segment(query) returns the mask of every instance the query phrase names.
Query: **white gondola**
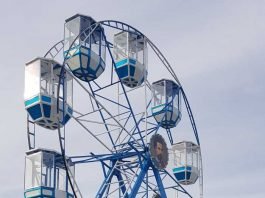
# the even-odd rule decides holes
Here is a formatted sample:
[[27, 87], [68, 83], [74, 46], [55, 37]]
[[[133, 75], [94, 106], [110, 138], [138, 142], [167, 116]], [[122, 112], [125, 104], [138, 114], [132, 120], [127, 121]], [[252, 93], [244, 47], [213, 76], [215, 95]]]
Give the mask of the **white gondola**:
[[[53, 130], [66, 124], [71, 117], [72, 113], [72, 78], [67, 73], [64, 82], [64, 92], [66, 100], [64, 107], [63, 108], [63, 103], [60, 99], [59, 104], [59, 109], [64, 109], [64, 116], [62, 111], [58, 111], [61, 113], [58, 113], [57, 105], [57, 101], [59, 78], [62, 66], [54, 60], [45, 58], [37, 58], [26, 64], [25, 71], [25, 86], [24, 95], [25, 107], [28, 113], [31, 117], [34, 122], [39, 125], [48, 129], [52, 129]], [[60, 123], [58, 127], [58, 116], [60, 116]]]
[[170, 80], [163, 79], [152, 83], [153, 103], [152, 110], [152, 114], [160, 126], [167, 129], [170, 128], [174, 127], [177, 125], [181, 118], [181, 106], [180, 87], [174, 82]]
[[131, 88], [133, 88], [141, 85], [145, 79], [145, 75], [147, 75], [147, 47], [145, 37], [142, 35], [137, 35], [133, 33], [125, 32], [120, 32], [114, 36], [114, 55], [116, 71], [123, 84]]
[[[71, 188], [68, 181], [62, 155], [55, 151], [45, 149], [34, 149], [26, 152], [25, 164], [24, 193], [24, 198], [38, 198], [42, 197], [51, 198], [75, 198], [70, 190]], [[70, 169], [72, 177], [74, 178], [74, 169], [75, 171], [74, 165], [68, 157], [67, 160], [68, 168]]]
[[106, 47], [104, 37], [104, 32], [103, 27], [95, 25], [96, 21], [91, 17], [78, 14], [73, 16], [66, 20], [65, 24], [64, 47], [64, 57], [72, 72], [76, 77], [84, 81], [88, 82], [96, 79], [102, 74], [105, 69], [105, 55]]
[[194, 184], [197, 180], [199, 176], [199, 151], [200, 147], [192, 142], [187, 141], [183, 141], [172, 146], [172, 148], [174, 155], [174, 165], [173, 172], [178, 182], [182, 184], [187, 185]]

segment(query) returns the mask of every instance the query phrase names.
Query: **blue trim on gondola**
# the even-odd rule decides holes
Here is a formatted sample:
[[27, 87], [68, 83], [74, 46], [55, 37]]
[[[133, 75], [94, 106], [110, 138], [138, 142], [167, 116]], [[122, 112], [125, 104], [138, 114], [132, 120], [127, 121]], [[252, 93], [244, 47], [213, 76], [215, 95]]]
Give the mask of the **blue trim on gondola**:
[[125, 60], [122, 60], [118, 62], [115, 64], [116, 68], [118, 68], [122, 66], [123, 66], [123, 65], [128, 63], [128, 59], [123, 59]]
[[190, 171], [193, 169], [189, 166], [184, 166], [182, 167], [178, 167], [173, 169], [174, 174], [176, 172], [178, 172], [186, 170]]
[[73, 109], [69, 107], [68, 108], [69, 115], [70, 113], [72, 116], [73, 110]]
[[[39, 198], [43, 197], [50, 198], [56, 198], [55, 195], [55, 189], [51, 187], [41, 186], [37, 187], [35, 187], [25, 190], [24, 194], [24, 198]], [[67, 192], [66, 193], [66, 198], [74, 198], [74, 197], [71, 193]], [[36, 194], [35, 194], [32, 196], [27, 196], [27, 193], [33, 192], [31, 193], [35, 192], [36, 190]], [[50, 191], [51, 193], [51, 195], [44, 194], [45, 192], [44, 190]]]
[[42, 117], [41, 107], [40, 104], [37, 104], [27, 109], [28, 113], [29, 113], [33, 120], [35, 120]]
[[50, 118], [51, 110], [51, 106], [46, 104], [41, 105], [43, 106], [44, 115], [46, 118]]
[[[74, 49], [78, 47], [79, 49], [79, 51], [74, 53], [74, 54], [66, 58], [66, 60], [68, 60], [76, 56], [78, 56], [79, 62], [79, 67], [73, 70], [71, 68], [71, 64], [69, 65], [72, 72], [75, 76], [84, 81], [88, 82], [92, 80], [94, 80], [99, 77], [99, 75], [104, 71], [105, 67], [105, 63], [102, 58], [98, 54], [99, 58], [98, 64], [95, 68], [95, 70], [94, 70], [90, 67], [91, 55], [91, 49], [84, 46], [79, 46], [72, 48]], [[83, 65], [82, 62], [82, 58], [83, 56], [87, 57], [87, 60], [86, 65]], [[99, 70], [99, 69], [102, 69], [102, 72], [101, 71], [97, 77], [97, 74]], [[86, 50], [86, 53], [82, 51], [82, 48]], [[69, 51], [71, 51], [69, 50], [64, 52], [66, 53], [65, 54]]]
[[120, 78], [123, 78], [128, 76], [128, 69], [127, 65], [124, 65], [124, 66], [117, 68], [117, 73]]
[[188, 172], [184, 171], [182, 172], [174, 173], [175, 176], [178, 181], [186, 181], [190, 180], [191, 172], [186, 171]]
[[190, 180], [191, 175], [192, 167], [188, 166], [184, 166], [182, 167], [177, 167], [173, 169], [173, 172], [175, 176], [178, 181], [186, 181]]
[[151, 109], [153, 110], [162, 106], [165, 106], [167, 104], [160, 104], [160, 105], [152, 107]]
[[[172, 128], [176, 126], [180, 120], [181, 116], [181, 113], [179, 109], [174, 109], [173, 107], [173, 103], [171, 100], [170, 102], [156, 106], [155, 106], [151, 108], [152, 112], [152, 116], [154, 116], [158, 124], [162, 127], [166, 129]], [[160, 114], [164, 114], [163, 119], [157, 119], [156, 116]], [[174, 120], [173, 117], [174, 111], [178, 111], [178, 114]], [[156, 111], [154, 110], [158, 108], [161, 108], [161, 110]], [[164, 106], [166, 107], [163, 107]]]
[[135, 65], [136, 64], [136, 60], [132, 59], [129, 59], [129, 63]]
[[42, 101], [46, 102], [51, 103], [51, 98], [47, 96], [42, 95], [41, 97]]
[[135, 66], [130, 65], [130, 76], [133, 77], [134, 77], [135, 71]]
[[[75, 46], [68, 50], [64, 51], [64, 57], [66, 60], [74, 56], [79, 53], [80, 53], [80, 45], [76, 45], [78, 46]], [[74, 50], [76, 50], [74, 53], [74, 54], [69, 53]], [[67, 58], [66, 56], [67, 54]]]
[[25, 106], [28, 106], [34, 103], [39, 101], [39, 96], [35, 96], [35, 97], [29, 100], [25, 101]]
[[71, 117], [70, 117], [67, 113], [64, 117], [63, 123], [62, 124], [64, 125], [68, 122]]
[[115, 63], [116, 68], [123, 67], [121, 66], [128, 65], [128, 63], [134, 65], [136, 64], [136, 60], [132, 59], [124, 59]]

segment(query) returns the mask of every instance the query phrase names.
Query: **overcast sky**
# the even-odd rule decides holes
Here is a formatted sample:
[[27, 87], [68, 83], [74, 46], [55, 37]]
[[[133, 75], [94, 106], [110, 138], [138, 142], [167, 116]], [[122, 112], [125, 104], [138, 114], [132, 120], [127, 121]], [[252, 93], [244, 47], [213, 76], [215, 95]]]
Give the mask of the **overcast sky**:
[[2, 112], [0, 123], [0, 154], [1, 158], [0, 169], [0, 197], [23, 197], [24, 156], [27, 149], [26, 128], [26, 114], [23, 103], [24, 75], [24, 64], [36, 56], [41, 56], [56, 42], [63, 38], [63, 25], [66, 18], [78, 13], [92, 16], [95, 20], [113, 19], [125, 22], [139, 29], [154, 42], [168, 59], [180, 80], [189, 99], [196, 121], [201, 141], [204, 164], [204, 189], [206, 198], [265, 198], [265, 104], [265, 4], [264, 0], [141, 0], [99, 0], [95, 1], [85, 0], [70, 1], [66, 0], [9, 0], [1, 3], [0, 12], [1, 76], [0, 80]]

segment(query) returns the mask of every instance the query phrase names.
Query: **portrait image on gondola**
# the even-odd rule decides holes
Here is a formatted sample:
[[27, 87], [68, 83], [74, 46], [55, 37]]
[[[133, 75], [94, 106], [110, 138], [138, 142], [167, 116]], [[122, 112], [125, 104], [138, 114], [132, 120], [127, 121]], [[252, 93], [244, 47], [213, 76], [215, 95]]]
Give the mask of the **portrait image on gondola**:
[[150, 140], [150, 146], [149, 144], [151, 158], [152, 162], [155, 167], [159, 169], [163, 169], [167, 167], [168, 161], [168, 150], [167, 145], [163, 137], [159, 134], [156, 134], [152, 136]]

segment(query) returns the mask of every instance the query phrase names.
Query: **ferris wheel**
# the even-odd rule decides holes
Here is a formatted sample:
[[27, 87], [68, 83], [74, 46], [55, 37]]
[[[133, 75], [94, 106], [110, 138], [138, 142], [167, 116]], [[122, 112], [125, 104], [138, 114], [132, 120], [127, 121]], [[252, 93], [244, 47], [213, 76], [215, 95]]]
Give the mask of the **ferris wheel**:
[[[183, 88], [174, 71], [165, 57], [151, 40], [141, 32], [128, 24], [113, 20], [95, 21], [92, 17], [77, 14], [65, 20], [64, 31], [64, 39], [55, 44], [44, 56], [36, 58], [26, 64], [25, 73], [25, 108], [28, 114], [27, 121], [28, 125], [27, 130], [29, 149], [26, 153], [25, 174], [25, 197], [87, 197], [80, 187], [77, 175], [79, 165], [97, 164], [102, 173], [101, 182], [97, 189], [91, 189], [96, 197], [124, 197], [128, 198], [141, 197], [203, 197], [203, 177], [201, 147], [197, 130], [191, 109]], [[35, 139], [39, 129], [58, 131], [60, 151], [56, 151], [48, 148], [38, 148]], [[181, 139], [177, 137], [179, 128], [185, 116], [190, 121], [183, 124], [190, 127], [188, 139]], [[95, 171], [88, 168], [87, 173]]]

